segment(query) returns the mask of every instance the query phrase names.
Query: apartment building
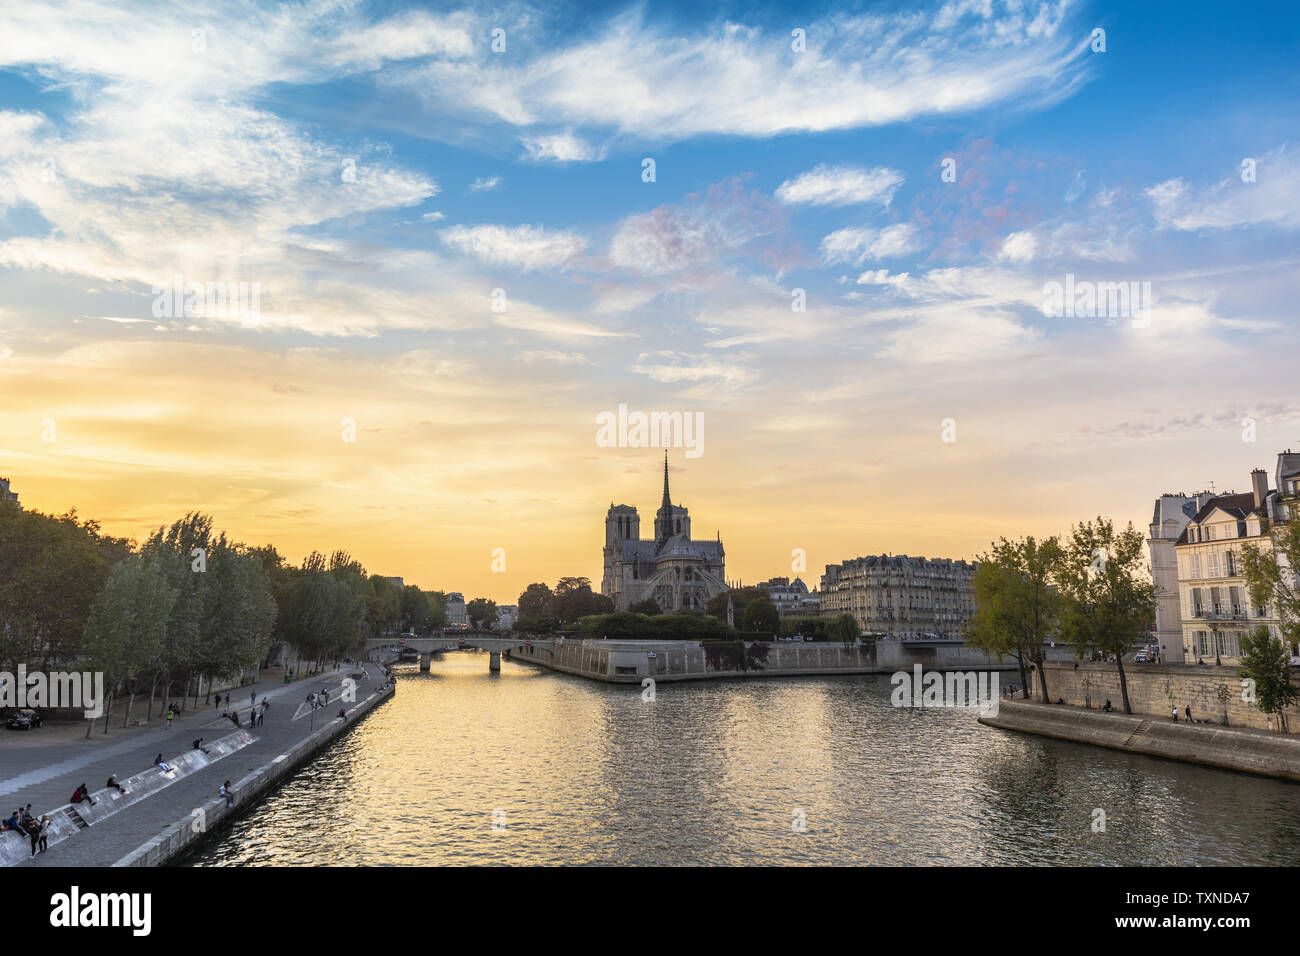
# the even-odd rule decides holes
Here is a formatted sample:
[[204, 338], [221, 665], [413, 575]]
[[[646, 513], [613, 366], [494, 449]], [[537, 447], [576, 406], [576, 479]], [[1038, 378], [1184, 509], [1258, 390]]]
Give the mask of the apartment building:
[[960, 636], [974, 611], [972, 580], [977, 565], [963, 560], [929, 559], [921, 557], [878, 555], [827, 565], [820, 584], [821, 616], [833, 617], [846, 612], [853, 614], [864, 634], [886, 639], [956, 638]]

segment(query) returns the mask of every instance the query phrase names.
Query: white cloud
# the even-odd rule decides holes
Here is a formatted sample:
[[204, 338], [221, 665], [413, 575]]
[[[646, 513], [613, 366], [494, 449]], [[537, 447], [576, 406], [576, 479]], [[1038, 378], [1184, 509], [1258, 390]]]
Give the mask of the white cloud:
[[901, 223], [878, 230], [859, 227], [851, 227], [835, 231], [824, 237], [821, 244], [822, 258], [829, 264], [841, 263], [860, 264], [869, 259], [888, 258], [905, 254], [916, 249], [915, 229], [910, 223]]
[[822, 164], [794, 179], [783, 182], [777, 189], [775, 195], [782, 203], [840, 206], [859, 203], [876, 202], [888, 207], [897, 188], [905, 179], [901, 172], [883, 167], [869, 169], [847, 165], [829, 166]]
[[1268, 224], [1292, 229], [1300, 227], [1300, 153], [1280, 147], [1257, 159], [1254, 182], [1244, 182], [1240, 173], [1228, 177], [1213, 185], [1198, 187], [1190, 185], [1181, 178], [1167, 180], [1149, 188], [1145, 193], [1152, 203], [1154, 215], [1159, 227], [1183, 230], [1226, 229], [1242, 225]]
[[510, 265], [528, 270], [564, 266], [582, 254], [586, 248], [586, 240], [570, 232], [547, 230], [539, 226], [523, 225], [513, 227], [484, 225], [475, 227], [457, 226], [441, 230], [439, 236], [445, 244], [463, 253], [495, 265]]
[[497, 176], [485, 178], [483, 177], [478, 177], [470, 184], [469, 189], [474, 192], [485, 191], [493, 189], [500, 185], [503, 177]]
[[838, 14], [804, 24], [810, 41], [805, 53], [791, 54], [788, 28], [772, 31], [722, 21], [686, 36], [646, 22], [645, 10], [639, 7], [617, 17], [595, 33], [580, 32], [575, 41], [530, 58], [481, 56], [469, 61], [446, 57], [385, 78], [422, 97], [432, 110], [487, 117], [518, 126], [600, 127], [622, 134], [664, 140], [711, 133], [763, 137], [792, 132], [841, 130], [895, 123], [926, 115], [948, 115], [1018, 100], [1049, 102], [1069, 93], [1081, 80], [1087, 65], [1086, 33], [1064, 28], [1066, 4], [1013, 4], [997, 12], [946, 9], [932, 16], [908, 12], [854, 16]]
[[1038, 243], [1032, 232], [1025, 231], [1009, 234], [1003, 242], [997, 257], [1014, 263], [1020, 263], [1032, 261], [1036, 253]]
[[605, 154], [604, 149], [597, 149], [569, 131], [557, 134], [534, 136], [527, 136], [522, 139], [526, 156], [530, 159], [537, 161], [549, 160], [558, 162], [591, 161], [602, 159]]
[[445, 214], [440, 211], [433, 211], [424, 214], [420, 217], [422, 221], [431, 222], [438, 222], [445, 218]]

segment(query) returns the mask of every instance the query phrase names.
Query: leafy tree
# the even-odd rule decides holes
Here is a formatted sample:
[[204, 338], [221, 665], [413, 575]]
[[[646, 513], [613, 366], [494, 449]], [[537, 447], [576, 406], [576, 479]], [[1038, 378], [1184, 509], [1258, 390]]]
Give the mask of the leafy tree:
[[1273, 527], [1270, 532], [1272, 548], [1266, 550], [1252, 543], [1245, 544], [1242, 550], [1243, 573], [1252, 602], [1256, 607], [1269, 607], [1279, 619], [1279, 629], [1291, 648], [1300, 648], [1300, 574], [1300, 518]]
[[1055, 634], [1060, 620], [1061, 598], [1052, 582], [1065, 556], [1058, 537], [1050, 537], [1040, 542], [1030, 536], [1015, 541], [1002, 538], [991, 545], [992, 550], [980, 556], [972, 581], [975, 609], [967, 628], [966, 639], [970, 645], [994, 656], [1008, 655], [1017, 659], [1023, 698], [1029, 698], [1028, 669], [1036, 668], [1043, 701], [1050, 702], [1043, 664], [1043, 645]]
[[[93, 669], [103, 672], [109, 690], [121, 685], [129, 696], [122, 727], [129, 726], [135, 698], [152, 679], [159, 669], [169, 615], [176, 596], [160, 563], [134, 554], [114, 566], [93, 604], [86, 625], [86, 653]], [[106, 729], [109, 708], [105, 705]]]
[[826, 631], [826, 635], [828, 640], [846, 643], [854, 643], [859, 637], [861, 632], [856, 618], [850, 613], [845, 612], [830, 620]]
[[1241, 661], [1240, 676], [1254, 681], [1255, 700], [1260, 710], [1266, 714], [1278, 716], [1278, 731], [1285, 732], [1287, 727], [1285, 709], [1297, 701], [1300, 691], [1292, 681], [1290, 662], [1290, 650], [1282, 640], [1272, 637], [1266, 627], [1259, 626], [1241, 638]]
[[498, 614], [496, 602], [482, 598], [476, 598], [466, 603], [466, 616], [470, 627], [477, 629], [490, 627], [495, 624]]
[[552, 598], [547, 608], [547, 613], [564, 623], [572, 623], [585, 616], [613, 610], [612, 603], [601, 595], [596, 595], [592, 590], [590, 580], [584, 577], [563, 577], [557, 584]]
[[648, 598], [631, 606], [629, 609], [632, 613], [650, 616], [655, 616], [663, 613], [658, 603], [652, 598]]
[[540, 618], [545, 615], [554, 596], [548, 585], [539, 582], [530, 584], [520, 596], [518, 603], [520, 620]]
[[780, 626], [780, 619], [777, 607], [768, 595], [764, 593], [749, 601], [741, 618], [743, 630], [754, 632], [776, 633]]
[[727, 617], [727, 610], [728, 598], [732, 600], [734, 619], [739, 624], [743, 619], [743, 614], [749, 602], [759, 597], [768, 597], [767, 590], [751, 586], [733, 590], [721, 592], [710, 599], [705, 609], [707, 613], [725, 622]]
[[1096, 652], [1115, 656], [1125, 713], [1132, 714], [1122, 659], [1154, 625], [1155, 599], [1154, 585], [1143, 563], [1144, 536], [1130, 524], [1118, 534], [1111, 519], [1098, 518], [1073, 528], [1058, 573], [1059, 588], [1063, 598], [1062, 633], [1073, 642], [1078, 656]]

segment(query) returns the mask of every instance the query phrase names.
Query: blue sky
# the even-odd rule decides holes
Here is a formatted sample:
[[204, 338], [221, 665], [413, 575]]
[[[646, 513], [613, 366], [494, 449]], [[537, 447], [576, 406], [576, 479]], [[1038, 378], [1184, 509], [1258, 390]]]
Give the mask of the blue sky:
[[[1141, 523], [1158, 492], [1245, 484], [1248, 470], [1300, 441], [1300, 405], [1295, 396], [1297, 232], [1300, 227], [1300, 14], [1294, 4], [979, 2], [698, 8], [692, 5], [118, 4], [10, 2], [0, 17], [0, 459], [36, 507], [80, 506], [135, 534], [201, 500], [250, 540], [289, 540], [289, 552], [342, 541], [377, 570], [505, 600], [535, 578], [598, 571], [599, 512], [608, 499], [653, 503], [653, 452], [595, 447], [593, 417], [620, 404], [705, 413], [710, 449], [698, 461], [677, 460], [698, 527], [730, 534], [729, 571], [749, 579], [782, 572], [796, 546], [816, 565], [875, 550], [971, 557], [996, 534], [1045, 533], [1100, 511]], [[1155, 303], [1146, 327], [1110, 314], [1077, 320], [1043, 315], [1044, 285], [1071, 275], [1090, 282], [1150, 282]], [[252, 325], [224, 315], [156, 316], [154, 291], [179, 274], [187, 281], [258, 283], [262, 310]], [[337, 446], [338, 420], [357, 420], [367, 454]], [[487, 567], [494, 546], [520, 554], [508, 580]], [[955, 419], [959, 440], [940, 443], [939, 422]], [[46, 418], [62, 423], [57, 443], [39, 438]], [[1257, 422], [1257, 442], [1241, 441], [1244, 418]]]

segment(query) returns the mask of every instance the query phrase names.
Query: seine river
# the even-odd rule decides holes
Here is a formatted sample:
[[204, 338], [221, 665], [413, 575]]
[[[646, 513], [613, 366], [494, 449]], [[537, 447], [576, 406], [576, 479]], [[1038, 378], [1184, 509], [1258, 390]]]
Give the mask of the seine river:
[[[753, 864], [1013, 865], [1017, 864], [1292, 865], [1300, 856], [1300, 786], [998, 730], [978, 725], [973, 710], [895, 710], [887, 677], [805, 678], [660, 684], [654, 702], [643, 701], [641, 687], [604, 685], [504, 661], [499, 675], [489, 675], [486, 653], [461, 652], [434, 662], [432, 674], [401, 676], [396, 696], [257, 807], [190, 857], [194, 865]], [[1093, 832], [1095, 810], [1105, 811], [1105, 832]]]

